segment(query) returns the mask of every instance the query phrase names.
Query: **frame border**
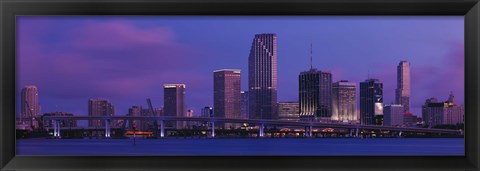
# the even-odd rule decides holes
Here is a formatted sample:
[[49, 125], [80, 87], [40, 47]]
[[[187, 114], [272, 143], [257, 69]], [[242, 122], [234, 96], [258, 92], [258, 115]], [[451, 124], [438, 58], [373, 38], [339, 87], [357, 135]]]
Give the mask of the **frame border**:
[[[286, 170], [381, 170], [385, 169], [406, 170], [479, 170], [480, 157], [479, 139], [480, 121], [478, 115], [480, 107], [478, 86], [480, 71], [479, 59], [480, 55], [480, 7], [479, 0], [332, 0], [244, 0], [202, 0], [99, 0], [2, 0], [0, 4], [0, 61], [0, 153], [0, 170], [83, 170], [87, 169], [92, 170], [192, 170], [263, 170], [267, 169]], [[16, 89], [15, 72], [15, 19], [16, 15], [298, 15], [461, 15], [465, 16], [465, 122], [466, 127], [465, 136], [465, 156], [457, 157], [443, 157], [439, 156], [421, 157], [368, 156], [364, 157], [356, 156], [311, 157], [303, 156], [236, 156], [228, 157], [214, 156], [193, 157], [112, 156], [15, 156], [15, 114], [15, 95]]]

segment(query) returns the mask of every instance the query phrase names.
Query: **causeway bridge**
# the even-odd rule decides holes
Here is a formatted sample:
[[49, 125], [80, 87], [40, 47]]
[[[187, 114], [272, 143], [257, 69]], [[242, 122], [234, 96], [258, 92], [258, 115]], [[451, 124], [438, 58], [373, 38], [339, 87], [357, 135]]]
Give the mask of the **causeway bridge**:
[[229, 118], [207, 117], [188, 117], [166, 116], [44, 116], [42, 121], [53, 121], [54, 137], [60, 137], [61, 121], [70, 120], [78, 121], [79, 120], [103, 120], [105, 123], [105, 137], [110, 137], [110, 123], [115, 120], [127, 120], [131, 121], [134, 120], [157, 121], [160, 137], [165, 137], [165, 121], [180, 121], [203, 122], [207, 122], [211, 123], [211, 131], [210, 136], [215, 138], [215, 123], [245, 123], [258, 125], [259, 136], [261, 137], [265, 136], [264, 130], [265, 126], [281, 126], [304, 127], [306, 136], [310, 137], [314, 136], [312, 132], [314, 128], [330, 128], [345, 129], [349, 130], [351, 136], [358, 136], [360, 130], [369, 130], [392, 131], [398, 132], [400, 136], [403, 132], [424, 133], [442, 134], [459, 135], [463, 135], [463, 130], [436, 129], [428, 128], [400, 127], [389, 126], [369, 125], [334, 123], [308, 122], [302, 121], [266, 120], [268, 119], [247, 119]]

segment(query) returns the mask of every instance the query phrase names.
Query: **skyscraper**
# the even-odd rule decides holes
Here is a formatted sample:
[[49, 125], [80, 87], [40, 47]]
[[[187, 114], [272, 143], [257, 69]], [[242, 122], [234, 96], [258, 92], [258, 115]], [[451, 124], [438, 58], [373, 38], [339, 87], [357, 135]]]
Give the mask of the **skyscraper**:
[[21, 91], [21, 117], [24, 118], [28, 118], [28, 121], [25, 121], [25, 123], [34, 128], [38, 128], [38, 122], [34, 118], [38, 117], [41, 113], [41, 107], [39, 103], [39, 92], [36, 86], [32, 85], [29, 85], [24, 87]]
[[277, 101], [277, 37], [275, 33], [267, 33], [263, 34], [256, 34], [252, 42], [249, 58], [249, 71], [248, 75], [249, 95], [249, 118], [254, 119], [277, 119], [276, 105]]
[[249, 118], [248, 115], [249, 109], [248, 111], [249, 107], [249, 102], [248, 104], [249, 100], [248, 91], [241, 91], [240, 94], [241, 97], [240, 102], [240, 118], [246, 119]]
[[410, 66], [409, 62], [405, 61], [401, 61], [397, 67], [397, 86], [395, 95], [397, 104], [401, 104], [404, 108], [404, 112], [409, 112], [410, 110]]
[[332, 84], [332, 95], [333, 95], [332, 99], [333, 103], [332, 110], [332, 120], [337, 120], [342, 121], [346, 120], [351, 121], [357, 121], [358, 119], [356, 115], [356, 83], [345, 81], [347, 80], [342, 80], [340, 81]]
[[[186, 116], [186, 107], [185, 90], [186, 88], [185, 84], [164, 84], [164, 116], [173, 116], [182, 117]], [[168, 122], [165, 122], [166, 127], [173, 127], [179, 129], [184, 127], [184, 122], [166, 121]]]
[[[134, 117], [142, 116], [142, 106], [132, 106], [132, 107], [128, 109], [128, 113], [127, 116], [136, 116]], [[128, 128], [132, 129], [135, 124], [136, 129], [139, 130], [144, 130], [145, 127], [142, 123], [141, 125], [141, 120], [129, 120], [129, 124]]]
[[312, 68], [308, 71], [301, 72], [299, 76], [299, 93], [300, 115], [300, 119], [305, 120], [330, 120], [332, 115], [332, 74], [329, 72], [323, 72]]
[[392, 104], [388, 105], [385, 105], [384, 108], [384, 125], [387, 126], [400, 126], [404, 125], [404, 110], [402, 105], [396, 104]]
[[[89, 99], [88, 102], [88, 115], [91, 116], [114, 116], [115, 110], [114, 112], [114, 107], [110, 101], [106, 99], [100, 99]], [[103, 127], [106, 125], [105, 124], [103, 120], [89, 120], [89, 127]], [[113, 121], [112, 123], [111, 127], [113, 125]]]
[[[240, 118], [240, 97], [241, 99], [240, 93], [241, 89], [240, 86], [240, 70], [234, 69], [224, 69], [222, 70], [218, 70], [214, 71], [214, 116], [224, 118]], [[229, 124], [225, 124], [229, 127], [234, 125]], [[221, 124], [217, 126], [224, 125]]]
[[213, 117], [213, 108], [208, 106], [206, 106], [202, 109], [202, 113], [201, 117]]
[[383, 84], [377, 79], [369, 79], [364, 82], [360, 82], [360, 116], [361, 124], [366, 125], [383, 125]]

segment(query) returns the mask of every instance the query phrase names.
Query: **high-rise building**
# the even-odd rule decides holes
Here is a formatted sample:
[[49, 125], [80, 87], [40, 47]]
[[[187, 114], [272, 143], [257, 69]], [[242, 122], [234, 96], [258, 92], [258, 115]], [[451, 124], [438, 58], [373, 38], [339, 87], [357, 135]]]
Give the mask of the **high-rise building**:
[[211, 117], [215, 116], [213, 114], [213, 108], [209, 106], [205, 106], [202, 110], [202, 113], [201, 117]]
[[409, 112], [410, 110], [410, 66], [409, 62], [405, 61], [401, 61], [397, 67], [397, 86], [395, 96], [396, 94], [396, 104], [401, 104], [404, 108], [404, 112]]
[[342, 80], [340, 81], [332, 84], [332, 99], [333, 103], [332, 110], [332, 120], [345, 121], [352, 121], [356, 122], [358, 119], [356, 113], [356, 83], [345, 81], [347, 80]]
[[[241, 90], [240, 85], [241, 87], [240, 78], [240, 70], [236, 69], [224, 69], [222, 70], [218, 70], [214, 71], [214, 116], [222, 118], [240, 118], [240, 102], [241, 96], [240, 92]], [[229, 124], [225, 124], [226, 127], [236, 126], [235, 125]], [[217, 126], [222, 127], [225, 125], [223, 124], [217, 124]]]
[[330, 120], [332, 116], [332, 74], [329, 72], [325, 72], [317, 70], [312, 68], [308, 71], [301, 72], [299, 76], [299, 94], [300, 116], [300, 120]]
[[[142, 106], [132, 106], [132, 107], [128, 109], [128, 113], [127, 116], [131, 116], [136, 117], [142, 116]], [[129, 120], [129, 123], [128, 128], [132, 129], [135, 125], [135, 129], [138, 130], [145, 130], [145, 126], [141, 124], [141, 120]]]
[[[108, 100], [107, 99], [103, 99], [99, 98], [101, 99], [89, 99], [88, 102], [88, 116], [114, 116], [114, 112], [115, 113], [113, 104]], [[89, 120], [88, 123], [89, 127], [103, 127], [106, 125], [105, 124], [104, 120]], [[112, 125], [110, 125], [110, 126], [114, 125], [112, 121]]]
[[240, 118], [245, 119], [249, 118], [248, 114], [249, 110], [249, 100], [248, 91], [241, 91], [240, 94], [241, 97], [240, 102]]
[[41, 114], [41, 107], [39, 103], [39, 92], [36, 86], [32, 85], [29, 85], [24, 87], [21, 91], [21, 100], [20, 104], [21, 108], [21, 117], [25, 119], [24, 123], [30, 125], [28, 126], [33, 126], [33, 128], [38, 128], [38, 121], [36, 121], [37, 117]]
[[383, 84], [377, 79], [369, 79], [364, 82], [360, 82], [360, 116], [361, 124], [366, 125], [383, 125]]
[[[140, 106], [142, 108], [141, 112], [141, 116], [163, 116], [163, 109], [161, 108], [154, 108], [152, 113], [151, 109]], [[142, 130], [155, 130], [157, 127], [159, 123], [156, 122], [158, 121], [148, 120], [140, 120], [140, 127], [137, 128], [140, 128]]]
[[256, 34], [252, 42], [248, 63], [249, 67], [248, 77], [249, 93], [249, 118], [254, 119], [277, 119], [276, 105], [277, 103], [277, 35], [274, 33], [267, 33], [263, 34]]
[[278, 102], [278, 116], [279, 120], [295, 121], [299, 121], [299, 110], [300, 112], [299, 106], [299, 102]]
[[464, 123], [464, 106], [459, 105], [455, 102], [454, 95], [451, 93], [447, 101], [443, 102], [439, 102], [434, 98], [427, 99], [425, 103], [422, 107], [422, 118], [425, 124], [433, 127], [437, 125], [446, 124], [451, 124], [451, 125]]
[[384, 119], [384, 125], [387, 126], [400, 126], [404, 125], [404, 110], [402, 105], [398, 104], [391, 104], [389, 105], [385, 105], [383, 109]]
[[[186, 116], [186, 106], [185, 91], [186, 87], [185, 84], [164, 84], [164, 116], [173, 116], [182, 117]], [[165, 124], [166, 127], [175, 128], [180, 129], [184, 127], [184, 122], [180, 121], [179, 122], [173, 121], [166, 121]]]

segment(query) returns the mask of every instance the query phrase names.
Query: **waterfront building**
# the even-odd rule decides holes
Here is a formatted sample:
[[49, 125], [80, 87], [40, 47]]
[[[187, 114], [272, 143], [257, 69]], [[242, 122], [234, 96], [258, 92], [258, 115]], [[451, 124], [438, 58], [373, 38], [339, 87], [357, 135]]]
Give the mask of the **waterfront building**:
[[[96, 99], [89, 99], [88, 102], [88, 116], [114, 116], [115, 110], [113, 104], [107, 99], [100, 98]], [[89, 127], [104, 127], [105, 125], [105, 121], [101, 120], [89, 120], [88, 123]], [[114, 125], [112, 121], [110, 126]]]
[[446, 101], [442, 102], [438, 102], [438, 100], [434, 98], [427, 99], [425, 103], [422, 107], [422, 115], [424, 123], [430, 127], [433, 127], [437, 125], [446, 124], [454, 125], [455, 124], [460, 124], [464, 123], [464, 107], [456, 103], [454, 97], [453, 93], [450, 93], [449, 97]]
[[[240, 85], [241, 87], [240, 76], [240, 70], [236, 69], [223, 69], [214, 71], [214, 117], [227, 118], [240, 118], [240, 102], [241, 96], [240, 92], [241, 90]], [[234, 124], [227, 123], [225, 126], [228, 127], [234, 126]], [[219, 127], [223, 127], [223, 124], [218, 124]]]
[[240, 99], [240, 118], [244, 119], [248, 119], [249, 118], [248, 114], [249, 110], [249, 100], [248, 91], [241, 91], [240, 94], [241, 98]]
[[404, 112], [409, 112], [410, 110], [410, 66], [409, 62], [405, 61], [401, 61], [397, 67], [397, 86], [395, 95], [396, 99], [396, 104], [401, 104], [404, 108]]
[[213, 114], [213, 108], [209, 106], [205, 106], [202, 110], [202, 113], [201, 117], [211, 117], [215, 116]]
[[300, 116], [300, 120], [314, 120], [318, 121], [325, 120], [330, 120], [332, 116], [332, 74], [329, 72], [320, 71], [316, 69], [312, 68], [308, 71], [300, 72], [299, 79], [299, 94]]
[[[184, 117], [186, 114], [186, 102], [185, 95], [186, 85], [184, 84], [164, 84], [164, 116], [171, 116]], [[165, 122], [164, 122], [166, 127], [180, 129], [184, 127], [184, 122], [182, 121], [167, 121]]]
[[360, 120], [362, 125], [383, 125], [383, 84], [377, 79], [369, 79], [360, 83]]
[[[128, 113], [127, 116], [131, 116], [136, 117], [142, 116], [142, 106], [132, 106], [132, 107], [128, 109]], [[129, 120], [128, 123], [128, 127], [129, 129], [133, 129], [135, 125], [135, 128], [137, 130], [145, 130], [143, 125], [141, 124], [141, 120]]]
[[[61, 127], [77, 127], [77, 121], [75, 120], [61, 120], [60, 123]], [[50, 113], [45, 113], [44, 112], [43, 117], [48, 116], [66, 116], [73, 117], [74, 115], [70, 113], [64, 112], [48, 112]], [[43, 124], [44, 127], [52, 128], [53, 130], [54, 125], [54, 121], [52, 120], [45, 120]]]
[[299, 121], [299, 113], [300, 109], [299, 106], [299, 102], [278, 102], [277, 107], [278, 105], [278, 116], [279, 120], [294, 121]]
[[248, 70], [249, 100], [249, 119], [276, 119], [278, 118], [276, 110], [277, 98], [277, 35], [274, 33], [266, 33], [264, 34], [256, 34], [252, 42], [251, 48], [248, 61], [248, 65], [249, 71]]
[[404, 124], [404, 110], [402, 105], [398, 104], [388, 104], [390, 105], [385, 105], [383, 109], [384, 119], [384, 125], [387, 126], [403, 126]]
[[422, 120], [422, 119], [414, 115], [410, 112], [406, 112], [405, 114], [404, 112], [404, 125], [408, 127], [417, 127], [418, 124], [421, 124]]
[[[145, 108], [141, 106], [140, 107], [142, 108], [141, 112], [141, 116], [163, 116], [163, 109], [161, 108], [154, 108], [153, 111], [153, 115], [149, 108]], [[149, 120], [140, 120], [140, 127], [137, 128], [140, 128], [142, 130], [155, 130], [158, 123], [155, 122], [157, 121]]]
[[356, 100], [356, 83], [345, 81], [347, 80], [342, 80], [338, 82], [332, 84], [332, 120], [347, 122], [354, 122], [358, 121], [356, 107], [357, 109]]
[[38, 88], [34, 85], [28, 85], [21, 89], [21, 97], [20, 101], [21, 111], [21, 118], [23, 118], [23, 123], [30, 126], [28, 127], [30, 128], [38, 128], [38, 122], [37, 120], [41, 113], [41, 107], [39, 103], [39, 93]]

